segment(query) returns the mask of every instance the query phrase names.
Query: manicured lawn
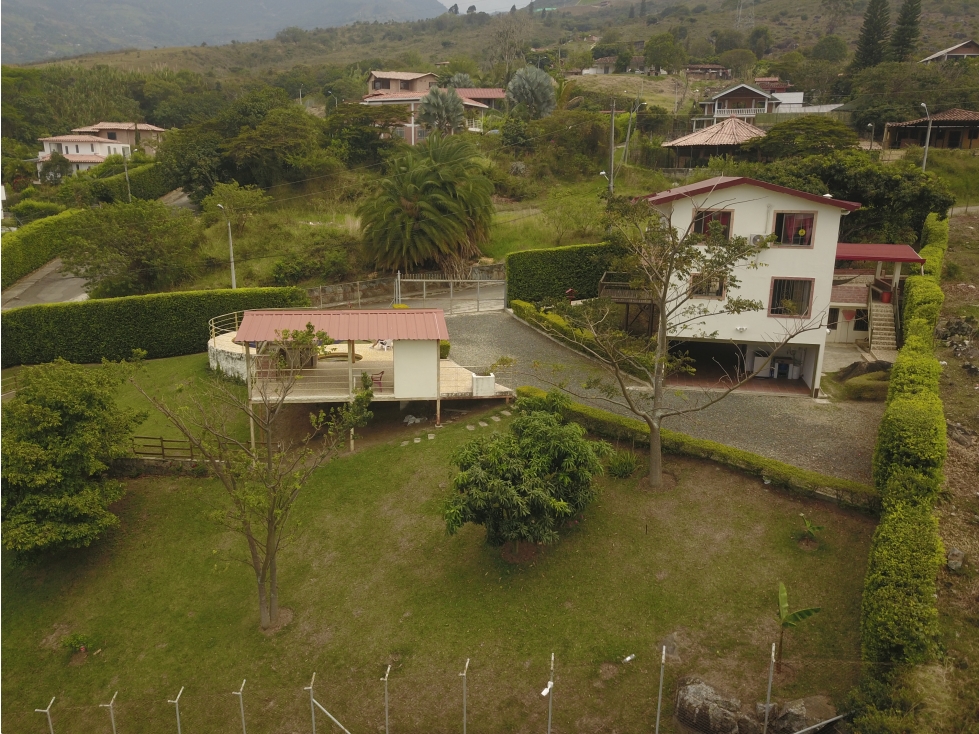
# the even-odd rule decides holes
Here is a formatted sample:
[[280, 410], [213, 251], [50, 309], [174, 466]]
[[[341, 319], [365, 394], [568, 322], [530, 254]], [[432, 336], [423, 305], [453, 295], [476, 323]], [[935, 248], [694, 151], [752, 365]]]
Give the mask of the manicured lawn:
[[[296, 504], [294, 536], [280, 558], [281, 603], [295, 615], [281, 631], [268, 637], [258, 630], [256, 603], [241, 541], [206, 517], [223, 503], [222, 489], [212, 480], [152, 476], [132, 481], [118, 508], [122, 527], [95, 547], [28, 569], [3, 561], [3, 731], [42, 732], [43, 717], [31, 712], [55, 695], [56, 732], [108, 730], [107, 712], [95, 708], [118, 690], [118, 731], [173, 732], [173, 708], [165, 702], [186, 685], [181, 708], [184, 732], [236, 732], [237, 702], [230, 694], [244, 679], [249, 731], [308, 732], [309, 705], [302, 688], [315, 670], [317, 696], [353, 733], [383, 730], [383, 689], [379, 679], [390, 661], [391, 731], [447, 731], [459, 727], [462, 666], [469, 657], [469, 730], [474, 732], [541, 731], [546, 723], [546, 700], [540, 697], [551, 651], [558, 655], [554, 713], [556, 731], [645, 731], [655, 717], [659, 642], [672, 633], [679, 648], [667, 665], [666, 714], [671, 713], [672, 683], [680, 674], [697, 673], [752, 702], [763, 699], [769, 646], [776, 636], [775, 609], [777, 582], [786, 581], [792, 607], [819, 605], [824, 611], [787, 636], [787, 669], [775, 682], [778, 697], [825, 692], [839, 698], [856, 679], [860, 593], [873, 519], [820, 503], [809, 503], [708, 463], [670, 460], [678, 487], [654, 494], [637, 490], [635, 480], [602, 479], [603, 493], [579, 524], [566, 530], [560, 543], [520, 567], [507, 564], [476, 526], [448, 538], [438, 511], [452, 473], [448, 459], [455, 448], [473, 436], [464, 423], [488, 422], [483, 434], [506, 426], [472, 413], [440, 430], [388, 424], [367, 430], [359, 451], [319, 471]], [[825, 528], [819, 550], [803, 551], [795, 541], [803, 510]], [[73, 661], [57, 642], [73, 631], [92, 640], [87, 659]]]

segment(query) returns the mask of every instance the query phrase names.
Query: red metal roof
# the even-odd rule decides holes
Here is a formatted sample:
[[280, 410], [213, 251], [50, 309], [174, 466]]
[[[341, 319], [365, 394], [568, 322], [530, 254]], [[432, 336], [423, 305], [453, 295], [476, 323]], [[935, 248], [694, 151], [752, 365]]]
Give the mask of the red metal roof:
[[800, 191], [770, 183], [744, 177], [737, 177], [719, 176], [696, 183], [678, 187], [639, 198], [645, 199], [649, 203], [654, 206], [671, 202], [680, 199], [741, 185], [748, 185], [790, 195], [817, 203], [834, 206], [851, 211], [859, 209], [861, 205], [856, 202], [841, 200]]
[[925, 260], [907, 244], [875, 244], [853, 243], [837, 243], [836, 260], [894, 262], [907, 262], [923, 264]]
[[234, 341], [238, 343], [272, 341], [276, 340], [283, 330], [302, 330], [311, 322], [317, 331], [321, 330], [336, 341], [373, 341], [379, 339], [404, 340], [448, 340], [448, 331], [442, 309], [379, 309], [375, 310], [255, 310], [245, 311]]

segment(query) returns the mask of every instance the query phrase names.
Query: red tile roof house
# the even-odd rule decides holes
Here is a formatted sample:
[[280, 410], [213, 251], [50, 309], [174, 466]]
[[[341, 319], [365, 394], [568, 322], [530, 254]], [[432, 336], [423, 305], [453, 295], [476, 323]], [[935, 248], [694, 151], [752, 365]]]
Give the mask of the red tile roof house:
[[37, 160], [37, 169], [39, 174], [43, 164], [49, 160], [53, 152], [59, 153], [67, 159], [75, 172], [87, 170], [103, 162], [110, 155], [122, 155], [126, 157], [131, 157], [131, 145], [91, 135], [77, 134], [58, 136], [48, 137], [39, 139], [43, 146], [43, 150], [39, 152]]
[[[437, 75], [429, 73], [372, 71], [369, 77], [369, 93], [363, 97], [362, 104], [369, 105], [399, 104], [409, 107], [410, 117], [409, 122], [403, 126], [395, 129], [394, 133], [413, 145], [425, 139], [429, 132], [415, 119], [422, 99], [427, 95], [430, 89], [437, 86]], [[455, 90], [462, 100], [466, 111], [467, 129], [472, 132], [483, 132], [483, 114], [487, 109], [496, 108], [505, 98], [505, 90], [501, 88], [460, 88]]]
[[[850, 342], [868, 338], [870, 349], [876, 348], [870, 330], [880, 330], [877, 348], [889, 354], [893, 348], [903, 262], [919, 265], [924, 261], [907, 245], [840, 244], [839, 237], [841, 218], [860, 207], [859, 203], [821, 196], [743, 177], [722, 176], [640, 197], [661, 213], [679, 232], [702, 231], [717, 220], [729, 235], [761, 240], [774, 234], [774, 243], [736, 271], [740, 283], [735, 290], [725, 282], [710, 283], [691, 302], [720, 312], [727, 298], [734, 296], [760, 301], [763, 308], [752, 312], [711, 315], [702, 329], [671, 329], [671, 336], [699, 350], [697, 360], [708, 367], [717, 362], [754, 369], [757, 355], [769, 356], [773, 347], [800, 323], [810, 327], [777, 351], [771, 364], [759, 378], [773, 380], [760, 386], [788, 393], [818, 397], [826, 341]], [[838, 261], [878, 263], [866, 270], [837, 270]], [[690, 282], [677, 282], [671, 285], [679, 294], [693, 288]], [[890, 283], [884, 278], [883, 263], [891, 263]], [[863, 332], [853, 327], [865, 325]]]
[[120, 122], [100, 122], [93, 125], [74, 129], [73, 133], [86, 134], [129, 145], [132, 150], [141, 149], [151, 155], [155, 155], [155, 151], [165, 129], [146, 123]]

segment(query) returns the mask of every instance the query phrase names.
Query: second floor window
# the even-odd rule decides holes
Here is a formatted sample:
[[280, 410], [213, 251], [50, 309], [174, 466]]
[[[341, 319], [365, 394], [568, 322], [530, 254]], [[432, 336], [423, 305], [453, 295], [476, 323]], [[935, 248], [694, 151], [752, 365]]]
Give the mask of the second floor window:
[[410, 90], [410, 82], [406, 81], [401, 81], [400, 84], [400, 89], [403, 90]]
[[777, 213], [775, 220], [775, 232], [776, 238], [775, 245], [790, 245], [808, 247], [812, 245], [812, 239], [815, 215], [811, 213]]
[[695, 213], [694, 218], [694, 232], [701, 234], [708, 234], [710, 229], [710, 223], [716, 221], [720, 222], [724, 237], [730, 237], [730, 228], [732, 216], [732, 212], [728, 211], [700, 210]]
[[811, 308], [811, 300], [814, 280], [808, 279], [786, 279], [774, 278], [772, 284], [771, 296], [768, 313], [772, 316], [794, 317], [805, 318], [809, 317]]
[[691, 297], [696, 298], [723, 299], [724, 295], [724, 291], [725, 281], [723, 277], [715, 276], [708, 276], [697, 273], [691, 275]]

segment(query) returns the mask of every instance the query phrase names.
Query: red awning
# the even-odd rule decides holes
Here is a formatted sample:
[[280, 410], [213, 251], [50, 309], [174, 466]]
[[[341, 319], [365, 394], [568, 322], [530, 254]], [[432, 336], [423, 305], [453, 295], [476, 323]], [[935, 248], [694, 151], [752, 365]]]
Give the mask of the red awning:
[[875, 244], [853, 243], [837, 243], [836, 260], [857, 261], [904, 262], [924, 264], [925, 260], [907, 244]]
[[382, 310], [355, 310], [333, 311], [307, 310], [257, 310], [245, 311], [234, 341], [238, 343], [274, 341], [283, 330], [302, 330], [311, 322], [317, 331], [322, 330], [335, 341], [374, 341], [378, 339], [403, 340], [448, 340], [448, 332], [443, 311], [439, 309], [416, 309], [406, 310], [386, 309]]

